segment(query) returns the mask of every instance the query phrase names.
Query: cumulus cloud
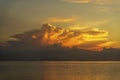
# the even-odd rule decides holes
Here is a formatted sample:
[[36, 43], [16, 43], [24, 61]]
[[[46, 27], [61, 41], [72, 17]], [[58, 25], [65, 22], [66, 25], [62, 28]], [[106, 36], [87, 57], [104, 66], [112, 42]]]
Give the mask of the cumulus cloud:
[[68, 22], [72, 22], [77, 20], [77, 17], [73, 16], [74, 17], [66, 18], [56, 17], [52, 17], [47, 19], [42, 22], [46, 23], [55, 23]]
[[110, 47], [111, 41], [109, 41], [107, 37], [108, 33], [107, 31], [101, 30], [97, 28], [80, 29], [76, 30], [70, 29], [66, 29], [58, 27], [56, 27], [50, 24], [43, 24], [43, 25], [40, 30], [34, 30], [25, 32], [21, 34], [15, 34], [12, 36], [10, 37], [18, 39], [17, 40], [17, 42], [14, 41], [10, 42], [9, 40], [9, 43], [14, 44], [15, 42], [15, 45], [19, 43], [19, 44], [28, 45], [34, 45], [42, 47], [53, 45], [57, 44], [58, 45], [64, 48], [65, 47], [72, 48], [74, 47], [87, 50], [102, 50], [103, 47]]
[[87, 4], [85, 3], [98, 4], [120, 4], [120, 1], [118, 0], [60, 0], [63, 1], [71, 3], [80, 3]]

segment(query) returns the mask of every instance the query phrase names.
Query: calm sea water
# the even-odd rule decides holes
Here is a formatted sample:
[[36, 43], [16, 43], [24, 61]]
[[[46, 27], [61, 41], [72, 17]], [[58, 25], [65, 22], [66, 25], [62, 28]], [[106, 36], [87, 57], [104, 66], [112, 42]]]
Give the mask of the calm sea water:
[[87, 62], [81, 61], [83, 62], [79, 61], [26, 61], [16, 61], [10, 62], [11, 61], [7, 62], [0, 62], [0, 80], [120, 80], [120, 62], [112, 62], [100, 61], [102, 62], [94, 61]]

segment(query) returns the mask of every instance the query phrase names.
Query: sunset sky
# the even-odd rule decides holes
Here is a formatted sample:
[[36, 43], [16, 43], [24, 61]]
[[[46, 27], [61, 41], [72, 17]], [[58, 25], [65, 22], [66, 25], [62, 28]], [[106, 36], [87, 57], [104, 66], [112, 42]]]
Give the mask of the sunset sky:
[[120, 49], [120, 0], [0, 0], [0, 43], [2, 43], [8, 40], [9, 40], [11, 35], [19, 33], [23, 33], [25, 31], [36, 29], [40, 29], [43, 24], [45, 23], [49, 23], [55, 26], [67, 29], [91, 29], [95, 30], [96, 29], [99, 33], [99, 31], [105, 33], [105, 34], [108, 33], [107, 36], [108, 41], [109, 41], [114, 43], [113, 47], [119, 47]]

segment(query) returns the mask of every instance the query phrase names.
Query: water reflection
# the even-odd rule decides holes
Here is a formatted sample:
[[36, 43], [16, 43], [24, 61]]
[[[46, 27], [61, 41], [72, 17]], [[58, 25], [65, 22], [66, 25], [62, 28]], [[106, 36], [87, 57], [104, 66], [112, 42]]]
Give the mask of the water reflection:
[[27, 62], [0, 62], [0, 80], [119, 80], [120, 70], [120, 63], [118, 62], [78, 62], [80, 61], [74, 62], [56, 62], [48, 62], [36, 61], [30, 62], [31, 61]]

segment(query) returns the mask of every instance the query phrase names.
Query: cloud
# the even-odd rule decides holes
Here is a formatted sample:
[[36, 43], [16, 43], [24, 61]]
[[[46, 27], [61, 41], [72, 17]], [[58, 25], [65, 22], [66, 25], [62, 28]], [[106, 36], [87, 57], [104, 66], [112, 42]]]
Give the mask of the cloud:
[[98, 11], [103, 12], [120, 12], [120, 7], [111, 7], [113, 8], [107, 7], [109, 8], [102, 8], [98, 9]]
[[[103, 25], [107, 24], [106, 24], [111, 22], [111, 20], [108, 20], [108, 19], [107, 20], [101, 20], [101, 21], [88, 21], [86, 22], [86, 21], [84, 22], [84, 21], [81, 21], [79, 23], [77, 23], [71, 26], [68, 26], [69, 29], [79, 30], [78, 29], [91, 29], [91, 28], [97, 29], [96, 27], [101, 27]], [[80, 23], [81, 22], [81, 23]]]
[[71, 3], [75, 3], [86, 4], [88, 3], [93, 4], [120, 4], [120, 1], [118, 0], [60, 0], [63, 1]]
[[61, 0], [64, 1], [72, 3], [88, 3], [92, 1], [89, 0]]
[[47, 19], [42, 22], [46, 23], [57, 23], [68, 22], [72, 22], [77, 20], [78, 19], [74, 16], [75, 17], [66, 18], [56, 17], [52, 17]]
[[107, 31], [101, 30], [97, 28], [90, 28], [74, 30], [70, 29], [67, 29], [56, 27], [50, 24], [43, 24], [42, 28], [39, 30], [33, 30], [25, 32], [21, 34], [15, 34], [12, 36], [10, 37], [17, 39], [17, 41], [7, 41], [13, 45], [33, 45], [41, 47], [44, 47], [57, 44], [58, 45], [64, 48], [64, 47], [71, 48], [75, 47], [78, 48], [88, 50], [102, 50], [103, 47], [110, 47], [110, 44], [107, 44], [110, 42], [107, 37], [108, 33]]

